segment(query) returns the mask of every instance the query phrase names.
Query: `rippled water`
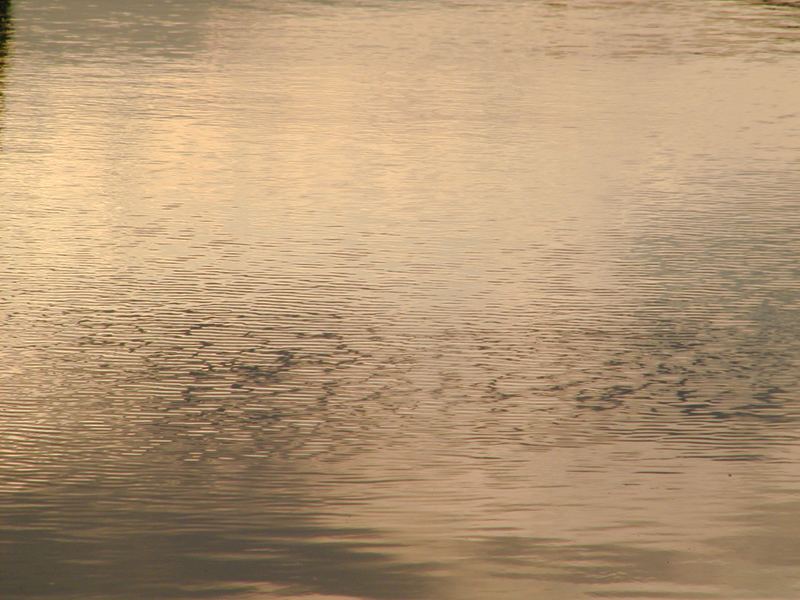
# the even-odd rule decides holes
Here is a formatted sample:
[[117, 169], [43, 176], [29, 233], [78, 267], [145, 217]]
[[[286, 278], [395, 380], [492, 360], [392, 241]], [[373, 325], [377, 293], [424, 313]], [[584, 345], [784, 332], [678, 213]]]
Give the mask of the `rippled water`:
[[98, 598], [511, 599], [797, 599], [800, 591], [800, 9], [795, 3], [724, 0], [496, 0], [144, 0], [0, 0], [0, 551], [0, 598]]

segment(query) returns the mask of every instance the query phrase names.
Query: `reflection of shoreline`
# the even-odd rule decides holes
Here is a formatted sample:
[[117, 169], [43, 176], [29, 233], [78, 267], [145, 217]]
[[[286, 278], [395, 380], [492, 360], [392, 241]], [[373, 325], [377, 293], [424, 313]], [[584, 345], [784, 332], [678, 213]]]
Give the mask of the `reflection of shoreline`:
[[11, 33], [10, 15], [11, 11], [11, 0], [0, 0], [0, 75], [5, 64], [5, 60], [7, 53], [8, 40], [9, 40]]
[[4, 94], [3, 90], [5, 65], [8, 52], [8, 44], [11, 34], [10, 14], [11, 4], [11, 0], [0, 0], [0, 116], [2, 115], [4, 107]]
[[796, 8], [800, 8], [800, 0], [765, 0], [760, 3], [768, 6], [779, 7]]

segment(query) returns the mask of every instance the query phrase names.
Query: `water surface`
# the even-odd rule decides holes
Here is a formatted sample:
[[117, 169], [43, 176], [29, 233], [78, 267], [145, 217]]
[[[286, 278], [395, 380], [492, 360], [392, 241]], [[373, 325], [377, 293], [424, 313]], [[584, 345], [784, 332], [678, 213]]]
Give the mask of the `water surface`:
[[800, 595], [800, 85], [800, 9], [789, 2], [710, 0], [447, 1], [443, 0], [144, 0], [0, 0], [0, 530], [0, 595], [4, 598], [271, 598], [403, 600], [541, 599], [797, 599]]

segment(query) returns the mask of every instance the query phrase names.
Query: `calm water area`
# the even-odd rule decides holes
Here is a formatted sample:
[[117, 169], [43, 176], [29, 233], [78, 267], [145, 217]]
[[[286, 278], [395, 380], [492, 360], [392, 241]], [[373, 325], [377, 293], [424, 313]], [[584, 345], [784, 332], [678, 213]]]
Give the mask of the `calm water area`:
[[800, 598], [800, 3], [728, 0], [0, 0], [0, 599], [582, 600], [795, 600]]

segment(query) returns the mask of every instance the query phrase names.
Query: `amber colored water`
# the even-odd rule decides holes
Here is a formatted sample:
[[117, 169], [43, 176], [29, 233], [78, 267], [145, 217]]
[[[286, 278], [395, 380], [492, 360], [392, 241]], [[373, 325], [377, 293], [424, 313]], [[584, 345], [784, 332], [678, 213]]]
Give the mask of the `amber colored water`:
[[0, 0], [0, 578], [2, 599], [574, 600], [579, 599], [800, 599], [800, 9], [792, 3], [727, 0], [143, 0]]

